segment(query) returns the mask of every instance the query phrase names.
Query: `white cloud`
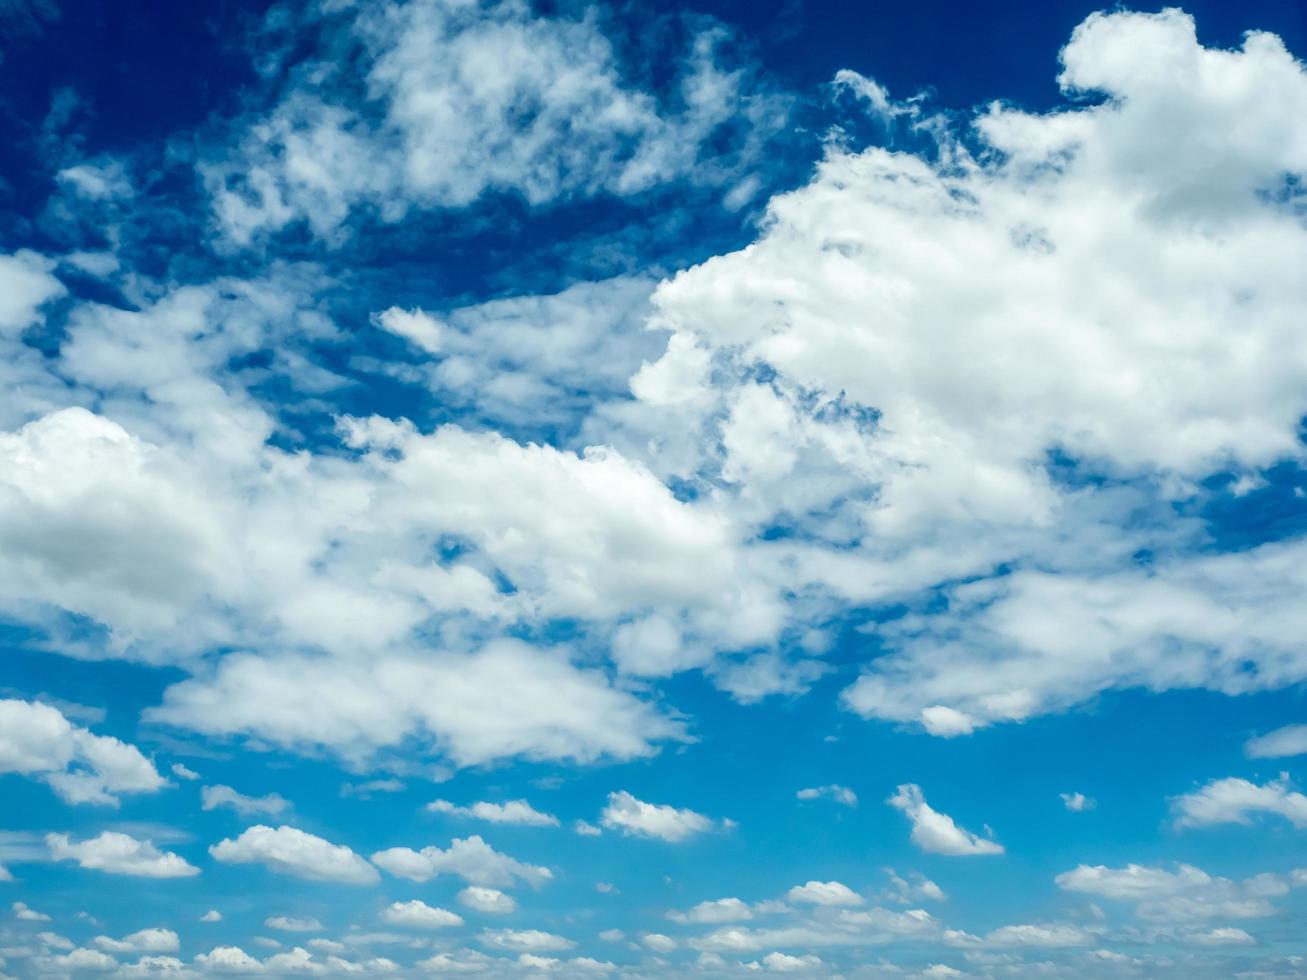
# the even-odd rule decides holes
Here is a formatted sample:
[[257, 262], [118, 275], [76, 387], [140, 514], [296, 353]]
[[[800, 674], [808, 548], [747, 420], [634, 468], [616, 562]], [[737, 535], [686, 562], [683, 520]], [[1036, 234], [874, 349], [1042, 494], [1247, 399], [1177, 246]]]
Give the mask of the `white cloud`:
[[989, 933], [984, 940], [990, 945], [1000, 947], [1064, 948], [1093, 945], [1098, 937], [1078, 926], [1062, 923], [1044, 925], [1023, 924], [1003, 926]]
[[608, 802], [601, 815], [601, 824], [606, 828], [620, 830], [624, 834], [654, 838], [672, 842], [678, 842], [696, 834], [704, 832], [712, 827], [712, 820], [689, 809], [679, 809], [669, 805], [651, 804], [639, 800], [626, 791], [617, 791], [609, 794]]
[[113, 831], [105, 831], [94, 837], [78, 842], [72, 842], [68, 834], [54, 833], [47, 835], [45, 839], [51, 858], [56, 861], [74, 860], [83, 868], [103, 871], [112, 874], [162, 879], [193, 876], [200, 874], [200, 870], [175, 853], [161, 851], [149, 840], [139, 840], [127, 834]]
[[1136, 915], [1146, 920], [1164, 922], [1180, 922], [1209, 919], [1253, 919], [1273, 915], [1275, 910], [1269, 899], [1285, 895], [1297, 881], [1274, 875], [1259, 875], [1241, 882], [1213, 876], [1191, 865], [1177, 864], [1173, 870], [1130, 864], [1120, 868], [1082, 865], [1056, 876], [1055, 881], [1063, 890], [1110, 900], [1135, 904]]
[[457, 875], [470, 884], [485, 886], [506, 886], [518, 879], [537, 887], [554, 877], [548, 868], [524, 863], [496, 851], [478, 835], [463, 839], [454, 839], [446, 851], [430, 845], [417, 852], [408, 848], [391, 848], [373, 854], [370, 859], [379, 867], [394, 875], [422, 882], [444, 873]]
[[404, 903], [395, 902], [382, 911], [381, 918], [389, 924], [424, 929], [436, 929], [460, 926], [465, 923], [462, 917], [445, 909], [430, 906], [419, 900], [412, 900]]
[[[1115, 13], [1088, 18], [1062, 52], [1066, 106], [1036, 116], [997, 102], [961, 127], [941, 116], [917, 120], [938, 139], [935, 154], [832, 148], [809, 186], [772, 199], [757, 242], [677, 274], [654, 291], [654, 326], [674, 332], [666, 352], [632, 379], [639, 407], [614, 417], [614, 442], [624, 448], [661, 435], [649, 464], [655, 471], [712, 482], [722, 506], [759, 532], [804, 513], [800, 536], [747, 549], [788, 584], [841, 608], [899, 602], [948, 586], [932, 610], [868, 624], [882, 651], [845, 695], [845, 704], [865, 717], [912, 723], [944, 736], [1066, 708], [1113, 686], [1209, 687], [1231, 693], [1300, 681], [1307, 673], [1296, 639], [1303, 632], [1301, 543], [1270, 545], [1235, 554], [1196, 554], [1191, 530], [1163, 515], [1158, 527], [1134, 518], [1204, 494], [1197, 481], [1214, 474], [1251, 472], [1301, 455], [1298, 427], [1307, 409], [1307, 355], [1295, 321], [1306, 300], [1307, 231], [1279, 190], [1307, 167], [1307, 74], [1271, 34], [1250, 33], [1239, 51], [1204, 49], [1187, 14], [1173, 9], [1159, 14]], [[1103, 481], [1068, 487], [1055, 458]], [[1158, 560], [1142, 569], [1130, 557], [1154, 544]]]
[[582, 819], [579, 819], [573, 822], [573, 832], [580, 836], [593, 837], [602, 835], [602, 829]]
[[50, 916], [30, 908], [25, 902], [17, 901], [12, 904], [12, 910], [16, 918], [23, 921], [28, 921], [47, 922], [52, 920]]
[[569, 949], [576, 945], [573, 941], [558, 935], [535, 929], [523, 930], [501, 929], [494, 930], [486, 929], [481, 934], [481, 941], [491, 947], [519, 952], [543, 952]]
[[924, 901], [945, 901], [947, 897], [940, 886], [919, 872], [911, 872], [906, 879], [891, 868], [887, 868], [886, 872], [890, 880], [890, 885], [884, 894], [887, 899], [902, 905], [909, 905]]
[[0, 255], [0, 336], [16, 337], [37, 321], [40, 309], [44, 304], [66, 292], [61, 282], [51, 274], [55, 266], [54, 262], [30, 250], [21, 250], [11, 255]]
[[208, 952], [195, 955], [194, 962], [202, 968], [217, 973], [251, 974], [263, 972], [263, 964], [239, 947], [229, 946], [218, 946]]
[[352, 884], [371, 884], [379, 879], [378, 873], [368, 862], [344, 845], [337, 845], [306, 832], [284, 825], [274, 829], [263, 824], [248, 828], [236, 839], [225, 839], [209, 848], [210, 854], [218, 861], [243, 864], [260, 863], [276, 872], [313, 880], [330, 881]]
[[273, 657], [235, 654], [224, 657], [213, 677], [182, 682], [166, 691], [163, 706], [147, 713], [150, 720], [182, 725], [212, 735], [249, 733], [289, 748], [327, 746], [351, 756], [366, 756], [380, 748], [398, 746], [414, 732], [436, 739], [455, 763], [468, 766], [515, 755], [588, 762], [605, 755], [624, 759], [652, 753], [652, 741], [682, 736], [682, 726], [660, 715], [653, 706], [612, 687], [602, 672], [573, 666], [561, 651], [534, 650], [515, 640], [499, 640], [472, 654], [383, 657], [373, 662], [288, 655]]
[[1213, 780], [1198, 790], [1175, 798], [1172, 803], [1176, 827], [1200, 827], [1225, 823], [1250, 824], [1254, 815], [1269, 814], [1283, 816], [1296, 827], [1307, 826], [1307, 796], [1289, 789], [1287, 773], [1279, 778], [1260, 785], [1235, 777]]
[[180, 945], [178, 934], [171, 930], [162, 928], [148, 928], [137, 931], [118, 940], [105, 936], [97, 936], [94, 941], [100, 948], [113, 953], [128, 953], [132, 952], [153, 953], [167, 953], [176, 952]]
[[1298, 724], [1285, 726], [1268, 733], [1249, 739], [1245, 745], [1245, 753], [1251, 758], [1275, 758], [1307, 754], [1307, 725]]
[[1081, 812], [1093, 809], [1096, 805], [1096, 801], [1078, 792], [1072, 792], [1068, 793], [1064, 792], [1059, 795], [1066, 809], [1075, 812]]
[[382, 329], [408, 340], [429, 354], [439, 353], [442, 346], [442, 337], [446, 328], [437, 320], [421, 310], [406, 311], [393, 307], [373, 316], [373, 322]]
[[201, 787], [202, 809], [206, 811], [228, 806], [243, 817], [259, 815], [277, 816], [289, 807], [289, 803], [277, 793], [271, 793], [261, 797], [251, 797], [243, 795], [229, 786], [217, 785]]
[[821, 968], [825, 965], [820, 958], [814, 955], [794, 956], [777, 951], [768, 954], [762, 958], [762, 964], [768, 970], [774, 972], [810, 972]]
[[678, 947], [677, 941], [663, 934], [653, 933], [646, 933], [641, 938], [642, 945], [649, 949], [659, 953], [669, 953], [675, 951]]
[[982, 838], [956, 825], [952, 818], [933, 809], [927, 804], [919, 787], [913, 784], [900, 785], [888, 802], [906, 815], [912, 824], [911, 839], [923, 852], [954, 856], [991, 855], [1004, 853], [1003, 847], [994, 841]]
[[188, 781], [195, 781], [201, 779], [200, 775], [181, 763], [174, 763], [171, 767], [171, 772], [179, 778]]
[[1183, 938], [1190, 944], [1201, 946], [1238, 946], [1257, 945], [1257, 940], [1245, 930], [1234, 927], [1219, 927], [1208, 930], [1189, 934]]
[[459, 892], [458, 899], [464, 905], [479, 912], [487, 914], [508, 914], [516, 910], [516, 901], [509, 895], [496, 889], [478, 886], [468, 886]]
[[66, 802], [118, 805], [118, 794], [155, 792], [167, 784], [151, 762], [134, 747], [112, 737], [95, 735], [87, 729], [71, 724], [60, 711], [50, 705], [4, 698], [0, 703], [0, 773], [11, 772], [35, 776], [45, 782]]
[[200, 922], [206, 923], [210, 923], [223, 921], [223, 916], [217, 909], [210, 909], [203, 914], [199, 919]]
[[857, 803], [857, 795], [852, 789], [838, 784], [831, 784], [825, 786], [801, 789], [795, 794], [798, 800], [811, 800], [825, 798], [849, 807], [855, 807]]
[[50, 964], [58, 970], [75, 971], [73, 970], [107, 971], [113, 969], [119, 965], [117, 960], [102, 951], [85, 948], [77, 948], [65, 954], [50, 958]]
[[805, 885], [792, 887], [787, 894], [789, 900], [796, 903], [826, 906], [856, 906], [865, 904], [865, 899], [838, 881], [823, 882], [819, 881], [809, 881]]
[[[303, 220], [320, 236], [332, 239], [355, 207], [367, 207], [385, 221], [399, 220], [409, 207], [463, 207], [485, 193], [512, 192], [534, 205], [579, 195], [638, 193], [675, 178], [716, 186], [738, 178], [738, 169], [757, 149], [758, 133], [781, 123], [784, 104], [743, 90], [748, 75], [717, 66], [717, 32], [707, 28], [675, 56], [678, 77], [666, 102], [630, 82], [619, 54], [593, 17], [538, 16], [519, 3], [492, 3], [466, 12], [425, 0], [393, 10], [364, 9], [297, 25], [294, 37], [301, 45], [319, 28], [322, 60], [310, 59], [294, 72], [279, 104], [264, 118], [241, 121], [248, 130], [233, 147], [201, 165], [222, 231], [237, 244]], [[350, 90], [328, 52], [345, 46], [357, 49], [372, 100], [383, 108], [381, 120], [365, 119], [345, 99]], [[714, 154], [706, 144], [713, 137], [719, 145]]]
[[322, 923], [315, 918], [307, 917], [292, 917], [281, 915], [265, 918], [264, 925], [272, 929], [293, 932], [318, 932], [323, 931], [324, 927]]
[[674, 921], [687, 924], [714, 924], [730, 922], [747, 921], [753, 919], [753, 913], [748, 904], [737, 898], [730, 897], [720, 899], [703, 901], [684, 912], [668, 912], [668, 918]]
[[429, 811], [473, 818], [492, 823], [534, 826], [558, 826], [559, 822], [556, 817], [536, 810], [524, 799], [510, 800], [504, 804], [489, 802], [476, 802], [467, 806], [458, 806], [446, 800], [436, 800], [426, 805], [425, 809]]

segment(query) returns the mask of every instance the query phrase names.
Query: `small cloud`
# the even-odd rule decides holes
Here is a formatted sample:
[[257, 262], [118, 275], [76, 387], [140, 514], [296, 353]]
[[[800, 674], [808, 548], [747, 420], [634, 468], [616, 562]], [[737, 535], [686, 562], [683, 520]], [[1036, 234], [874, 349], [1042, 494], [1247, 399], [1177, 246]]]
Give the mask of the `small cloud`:
[[821, 799], [828, 799], [839, 804], [850, 807], [856, 807], [858, 802], [857, 794], [850, 788], [837, 784], [831, 784], [825, 786], [801, 789], [796, 794], [797, 799], [805, 801]]
[[1093, 809], [1097, 805], [1095, 800], [1078, 792], [1074, 792], [1068, 793], [1064, 792], [1059, 795], [1068, 811], [1081, 812]]

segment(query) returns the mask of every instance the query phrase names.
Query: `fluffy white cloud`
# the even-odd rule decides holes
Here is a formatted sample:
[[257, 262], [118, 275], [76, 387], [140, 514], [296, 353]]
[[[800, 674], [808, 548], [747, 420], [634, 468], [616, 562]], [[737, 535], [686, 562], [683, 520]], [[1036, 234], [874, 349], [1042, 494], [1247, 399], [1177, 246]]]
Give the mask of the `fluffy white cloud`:
[[517, 908], [516, 901], [509, 895], [496, 889], [478, 886], [469, 886], [459, 892], [458, 899], [464, 905], [479, 912], [487, 914], [509, 914]]
[[642, 946], [659, 953], [669, 953], [675, 951], [678, 947], [677, 941], [668, 936], [657, 933], [647, 933], [641, 937]]
[[114, 874], [161, 879], [193, 876], [200, 873], [199, 869], [175, 853], [161, 851], [149, 840], [140, 840], [121, 832], [105, 831], [94, 837], [74, 843], [66, 833], [51, 833], [45, 839], [51, 858], [56, 861], [74, 860], [82, 867]]
[[117, 794], [155, 792], [167, 783], [152, 764], [138, 749], [113, 737], [96, 735], [87, 729], [73, 724], [57, 709], [47, 704], [4, 698], [0, 703], [0, 773], [11, 772], [35, 776], [48, 784], [61, 798], [71, 803], [93, 803], [117, 805]]
[[182, 682], [166, 691], [163, 705], [147, 714], [149, 718], [214, 734], [250, 733], [290, 748], [328, 746], [352, 757], [399, 745], [416, 732], [438, 743], [457, 764], [472, 765], [519, 754], [533, 758], [590, 761], [605, 755], [623, 759], [652, 753], [654, 740], [682, 737], [683, 727], [638, 698], [612, 687], [602, 672], [573, 666], [562, 651], [534, 650], [515, 640], [498, 640], [475, 653], [386, 657], [371, 661], [288, 655], [269, 657], [252, 654], [227, 655], [211, 677]]
[[952, 818], [935, 810], [928, 805], [920, 788], [912, 783], [899, 786], [895, 794], [888, 801], [890, 805], [904, 813], [912, 824], [911, 839], [922, 851], [950, 856], [992, 855], [1005, 853], [1003, 847], [994, 841], [979, 837], [957, 825]]
[[390, 848], [371, 855], [372, 863], [394, 875], [422, 882], [444, 873], [457, 875], [470, 884], [485, 886], [506, 886], [518, 879], [536, 887], [553, 878], [549, 868], [523, 863], [496, 851], [478, 835], [463, 839], [454, 839], [446, 851], [430, 845], [417, 852], [408, 848]]
[[523, 798], [502, 803], [479, 801], [466, 806], [459, 806], [445, 800], [436, 800], [426, 805], [425, 809], [429, 811], [473, 818], [492, 823], [534, 826], [556, 826], [560, 823], [556, 817], [536, 810]]
[[263, 964], [239, 947], [229, 946], [218, 946], [205, 953], [197, 954], [194, 959], [195, 963], [204, 969], [219, 973], [251, 974], [263, 972]]
[[1275, 758], [1307, 754], [1307, 725], [1289, 725], [1250, 739], [1245, 745], [1245, 752], [1251, 758]]
[[809, 972], [817, 970], [824, 966], [823, 961], [815, 955], [794, 956], [777, 951], [768, 954], [762, 958], [762, 965], [770, 972]]
[[1096, 806], [1096, 801], [1078, 792], [1060, 793], [1060, 797], [1066, 809], [1075, 812], [1081, 812], [1092, 809]]
[[601, 822], [604, 827], [619, 830], [625, 834], [659, 839], [671, 842], [677, 842], [710, 829], [714, 823], [710, 818], [688, 809], [679, 809], [670, 805], [652, 804], [639, 800], [626, 791], [617, 791], [609, 794], [608, 801], [601, 815]]
[[55, 266], [54, 262], [30, 250], [22, 250], [10, 255], [0, 255], [0, 337], [15, 337], [37, 321], [39, 309], [46, 303], [66, 292], [65, 287], [52, 273]]
[[857, 795], [852, 789], [838, 784], [831, 784], [825, 786], [801, 789], [795, 794], [798, 800], [810, 800], [826, 798], [843, 805], [853, 807], [857, 805]]
[[128, 935], [119, 940], [104, 936], [97, 936], [94, 941], [97, 946], [109, 952], [116, 953], [142, 952], [147, 953], [165, 953], [176, 952], [179, 948], [179, 937], [174, 931], [162, 928], [147, 928]]
[[494, 930], [486, 929], [481, 934], [481, 941], [490, 947], [520, 952], [542, 952], [569, 949], [576, 945], [573, 941], [558, 935], [535, 929], [523, 930], [501, 929]]
[[430, 906], [419, 900], [412, 900], [404, 903], [395, 902], [382, 911], [381, 918], [389, 924], [424, 929], [439, 929], [464, 925], [463, 917], [445, 909]]
[[377, 870], [347, 846], [334, 844], [319, 837], [286, 825], [275, 828], [256, 824], [234, 839], [225, 839], [209, 848], [209, 853], [218, 861], [243, 864], [260, 863], [276, 872], [313, 880], [341, 882], [351, 884], [371, 884], [380, 879]]
[[792, 887], [787, 894], [788, 900], [800, 904], [809, 904], [825, 906], [855, 906], [865, 904], [865, 899], [838, 881], [823, 882], [819, 881], [809, 881], [805, 885]]
[[228, 806], [243, 817], [258, 815], [276, 816], [289, 808], [289, 803], [277, 793], [271, 793], [261, 797], [252, 797], [244, 795], [229, 786], [217, 785], [201, 787], [202, 809], [206, 811]]
[[[809, 186], [771, 200], [760, 240], [679, 274], [654, 291], [654, 325], [674, 332], [666, 352], [632, 379], [641, 410], [614, 416], [615, 442], [624, 448], [673, 429], [649, 464], [659, 472], [714, 481], [719, 500], [757, 531], [796, 523], [801, 534], [748, 549], [789, 584], [840, 605], [886, 603], [964, 578], [934, 610], [870, 625], [885, 650], [846, 695], [847, 706], [868, 717], [916, 723], [941, 736], [1059, 709], [1114, 686], [1206, 686], [1233, 692], [1307, 677], [1299, 647], [1301, 546], [1269, 546], [1243, 554], [1194, 556], [1163, 528], [1157, 563], [1141, 570], [1130, 559], [1154, 532], [1129, 521], [1142, 505], [1194, 497], [1198, 478], [1300, 458], [1298, 427], [1307, 407], [1302, 334], [1295, 326], [1307, 289], [1297, 270], [1307, 258], [1307, 232], [1280, 190], [1307, 169], [1307, 75], [1274, 36], [1252, 33], [1238, 52], [1203, 49], [1186, 14], [1096, 14], [1079, 27], [1062, 54], [1067, 99], [1106, 98], [1035, 116], [997, 103], [981, 112], [965, 141], [944, 118], [916, 120], [939, 137], [938, 155], [832, 149]], [[1065, 486], [1057, 460], [1069, 459], [1083, 472], [1108, 477], [1102, 486]]]
[[[296, 40], [303, 45], [313, 25], [323, 29], [322, 54], [346, 46], [361, 49], [367, 86], [382, 115], [375, 120], [357, 112], [345, 95], [352, 90], [331, 56], [298, 65], [281, 101], [266, 118], [245, 121], [249, 131], [229, 152], [202, 165], [220, 227], [237, 244], [303, 220], [320, 236], [332, 238], [355, 206], [366, 206], [383, 220], [399, 219], [410, 206], [462, 207], [486, 192], [513, 192], [534, 205], [573, 195], [638, 193], [675, 177], [719, 185], [734, 179], [742, 160], [756, 150], [755, 127], [777, 125], [782, 104], [744, 92], [745, 74], [718, 67], [715, 50], [719, 35], [711, 29], [698, 35], [679, 59], [679, 85], [669, 104], [628, 81], [620, 56], [593, 17], [537, 16], [524, 4], [501, 1], [466, 10], [424, 0], [403, 7], [358, 9], [297, 27]], [[719, 145], [706, 161], [700, 158], [710, 137]]]
[[1097, 941], [1097, 937], [1079, 926], [1055, 923], [1047, 925], [1018, 924], [999, 927], [988, 934], [984, 939], [990, 946], [1005, 947], [1065, 948], [1092, 945]]
[[1177, 827], [1199, 827], [1225, 823], [1250, 824], [1254, 816], [1261, 814], [1280, 815], [1297, 827], [1307, 826], [1307, 796], [1289, 789], [1288, 774], [1282, 774], [1280, 778], [1261, 785], [1236, 777], [1213, 780], [1198, 790], [1175, 798], [1172, 802]]
[[205, 923], [210, 923], [223, 921], [223, 916], [217, 909], [210, 909], [200, 917], [199, 921]]
[[50, 916], [33, 909], [25, 903], [20, 901], [16, 901], [11, 906], [15, 917], [21, 921], [28, 921], [47, 922], [52, 920]]
[[1082, 865], [1056, 876], [1056, 884], [1064, 890], [1110, 900], [1135, 904], [1137, 915], [1146, 920], [1165, 922], [1179, 922], [1208, 919], [1251, 919], [1272, 916], [1276, 910], [1269, 900], [1284, 895], [1298, 882], [1293, 876], [1287, 879], [1266, 873], [1240, 882], [1213, 876], [1191, 865], [1179, 864], [1173, 870], [1130, 864], [1121, 868]]

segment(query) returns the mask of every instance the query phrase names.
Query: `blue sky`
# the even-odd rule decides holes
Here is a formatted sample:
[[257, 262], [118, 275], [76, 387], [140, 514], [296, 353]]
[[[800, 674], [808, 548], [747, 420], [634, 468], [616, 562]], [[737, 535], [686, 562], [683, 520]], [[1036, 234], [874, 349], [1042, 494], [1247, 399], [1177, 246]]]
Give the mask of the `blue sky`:
[[0, 0], [0, 571], [0, 976], [385, 976], [1288, 977], [1307, 976], [1307, 720], [1305, 716], [1307, 330], [1307, 16], [1294, 1], [1110, 8], [1079, 4], [611, 4], [461, 2], [121, 5]]

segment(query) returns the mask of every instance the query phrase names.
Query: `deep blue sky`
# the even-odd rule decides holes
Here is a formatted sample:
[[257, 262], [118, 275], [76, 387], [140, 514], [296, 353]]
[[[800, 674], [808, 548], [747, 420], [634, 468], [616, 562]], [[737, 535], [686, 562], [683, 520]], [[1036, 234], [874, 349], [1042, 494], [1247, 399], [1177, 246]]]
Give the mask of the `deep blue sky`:
[[[1304, 976], [1307, 868], [1302, 629], [1307, 358], [1302, 181], [1307, 172], [1307, 68], [1243, 32], [1270, 31], [1294, 57], [1307, 56], [1307, 9], [1292, 0], [1111, 8], [1064, 3], [496, 4], [188, 4], [0, 2], [0, 692], [0, 976], [260, 974], [731, 976], [756, 970], [836, 977]], [[510, 801], [528, 801], [538, 825], [493, 815]], [[477, 834], [499, 855], [449, 858]], [[477, 887], [512, 895], [510, 912], [486, 908]]]

